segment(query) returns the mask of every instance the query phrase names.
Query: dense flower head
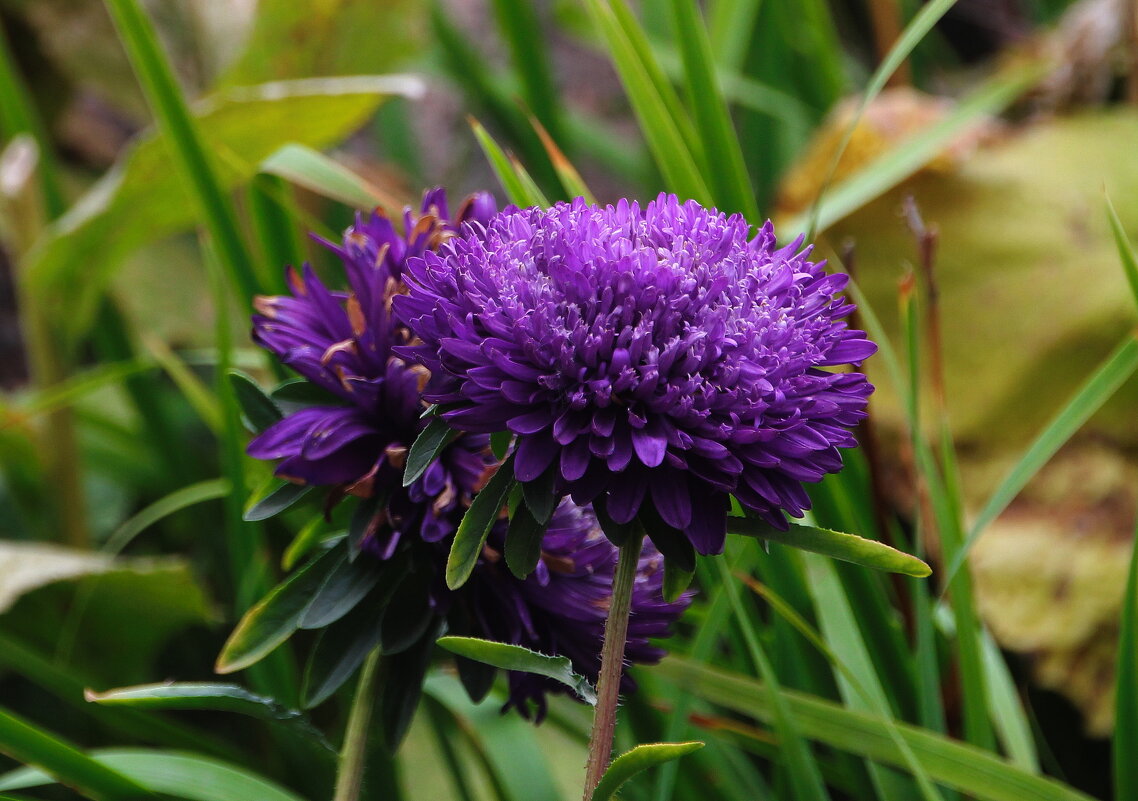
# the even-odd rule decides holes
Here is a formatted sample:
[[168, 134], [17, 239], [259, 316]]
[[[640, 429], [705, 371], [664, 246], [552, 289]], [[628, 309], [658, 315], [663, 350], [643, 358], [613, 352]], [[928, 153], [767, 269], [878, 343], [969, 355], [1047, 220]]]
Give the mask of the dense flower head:
[[434, 375], [424, 397], [441, 405], [449, 425], [474, 434], [510, 430], [516, 436], [515, 475], [523, 482], [553, 470], [557, 488], [580, 504], [597, 502], [616, 523], [632, 522], [647, 499], [666, 524], [682, 531], [702, 554], [722, 550], [730, 495], [771, 524], [786, 529], [785, 514], [800, 516], [810, 503], [801, 482], [813, 482], [842, 467], [838, 448], [856, 444], [849, 428], [863, 418], [872, 387], [863, 374], [829, 369], [861, 362], [877, 347], [843, 321], [855, 308], [840, 296], [848, 276], [826, 273], [799, 239], [779, 249], [769, 221], [752, 238], [747, 221], [662, 195], [645, 207], [625, 201], [605, 208], [579, 200], [545, 209], [512, 207], [433, 251], [407, 261], [408, 294], [395, 298], [394, 311], [422, 341], [396, 349]]
[[[358, 217], [339, 244], [325, 243], [343, 261], [349, 290], [330, 291], [309, 266], [289, 273], [292, 295], [257, 298], [253, 339], [325, 392], [326, 401], [300, 405], [251, 441], [247, 452], [256, 458], [280, 460], [275, 474], [299, 483], [331, 487], [333, 501], [347, 494], [383, 499], [362, 547], [375, 558], [386, 560], [401, 552], [414, 554], [416, 569], [433, 576], [428, 600], [434, 614], [451, 619], [464, 633], [520, 644], [542, 652], [570, 656], [577, 671], [595, 680], [617, 551], [600, 533], [592, 513], [566, 501], [557, 508], [544, 538], [538, 568], [525, 580], [516, 579], [502, 561], [507, 521], [496, 524], [469, 583], [457, 592], [448, 590], [442, 576], [452, 536], [472, 498], [497, 466], [486, 433], [466, 433], [454, 440], [408, 489], [401, 486], [407, 451], [425, 426], [422, 390], [429, 377], [426, 369], [399, 355], [396, 348], [415, 344], [411, 334], [391, 313], [392, 299], [404, 290], [401, 280], [408, 258], [434, 250], [460, 231], [482, 232], [497, 208], [489, 194], [473, 195], [449, 221], [445, 194], [439, 189], [426, 195], [420, 216], [405, 212], [402, 235], [382, 213]], [[688, 603], [686, 598], [671, 604], [662, 601], [658, 552], [648, 547], [643, 555], [634, 595], [634, 614], [626, 656], [631, 662], [654, 663], [662, 654], [647, 638], [663, 636]], [[552, 681], [526, 674], [510, 673], [510, 703], [525, 714], [545, 715], [545, 693], [564, 689]]]

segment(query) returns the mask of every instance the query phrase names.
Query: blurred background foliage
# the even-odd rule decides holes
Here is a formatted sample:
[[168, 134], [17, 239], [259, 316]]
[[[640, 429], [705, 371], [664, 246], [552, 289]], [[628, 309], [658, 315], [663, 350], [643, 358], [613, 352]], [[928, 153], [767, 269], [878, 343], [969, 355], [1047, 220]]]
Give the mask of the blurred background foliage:
[[[0, 705], [84, 747], [159, 748], [107, 756], [124, 772], [176, 749], [228, 760], [308, 799], [325, 797], [332, 769], [327, 752], [279, 726], [215, 712], [158, 713], [87, 703], [82, 690], [169, 679], [205, 681], [233, 620], [279, 573], [280, 554], [307, 518], [296, 512], [265, 528], [234, 525], [233, 510], [269, 474], [266, 466], [244, 461], [217, 368], [232, 364], [268, 378], [273, 372], [246, 336], [251, 294], [283, 291], [283, 264], [329, 261], [304, 232], [335, 238], [355, 207], [412, 205], [425, 186], [502, 191], [466, 120], [473, 114], [551, 201], [575, 193], [579, 176], [601, 202], [674, 190], [728, 210], [774, 217], [782, 240], [812, 229], [821, 252], [850, 270], [898, 356], [899, 375], [881, 355], [868, 366], [877, 385], [867, 449], [815, 493], [820, 522], [926, 549], [939, 561], [927, 588], [816, 563], [786, 551], [733, 548], [726, 570], [755, 577], [761, 591], [734, 598], [712, 567], [673, 651], [687, 655], [639, 678], [646, 689], [623, 710], [639, 739], [701, 737], [711, 746], [625, 795], [630, 798], [813, 798], [812, 770], [835, 798], [922, 798], [914, 780], [805, 725], [815, 769], [794, 764], [782, 725], [742, 702], [682, 690], [705, 663], [755, 676], [757, 642], [771, 657], [762, 681], [998, 749], [1030, 776], [1042, 770], [1097, 798], [1110, 798], [1116, 668], [1127, 567], [1137, 511], [1138, 391], [1131, 354], [1084, 403], [1088, 378], [1134, 330], [1135, 310], [1103, 198], [1111, 197], [1125, 238], [1138, 234], [1138, 22], [1128, 0], [765, 0], [603, 2], [500, 0], [167, 0], [145, 4], [244, 242], [236, 270], [199, 232], [207, 218], [179, 167], [179, 144], [159, 125], [105, 6], [93, 0], [2, 0], [0, 240]], [[583, 762], [586, 710], [564, 702], [539, 729], [465, 700], [452, 675], [433, 673], [409, 739], [396, 762], [376, 753], [371, 797], [536, 798], [573, 797]], [[996, 519], [983, 519], [993, 492], [1044, 429], [1057, 451]], [[900, 36], [922, 14], [937, 20], [878, 93], [862, 94]], [[297, 664], [287, 652], [246, 679], [253, 690], [295, 703]], [[957, 575], [948, 527], [963, 535], [980, 516], [984, 533]], [[318, 726], [338, 733], [344, 710], [335, 702], [312, 712]], [[1073, 396], [1079, 429], [1046, 427]], [[876, 691], [854, 693], [840, 663]], [[829, 651], [818, 651], [800, 628], [817, 629]]]

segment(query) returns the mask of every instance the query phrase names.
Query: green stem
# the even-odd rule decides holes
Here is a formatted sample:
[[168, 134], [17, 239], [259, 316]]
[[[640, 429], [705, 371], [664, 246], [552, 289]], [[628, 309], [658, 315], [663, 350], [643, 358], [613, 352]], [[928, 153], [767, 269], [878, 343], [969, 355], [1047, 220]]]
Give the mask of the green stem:
[[380, 673], [380, 655], [378, 649], [369, 655], [363, 666], [349, 718], [340, 757], [333, 801], [355, 801], [359, 798], [365, 766], [368, 734], [374, 703], [374, 697]]
[[589, 745], [583, 801], [589, 801], [608, 765], [612, 749], [632, 597], [643, 540], [643, 531], [636, 531], [620, 548], [611, 601], [605, 628], [597, 690], [597, 702]]

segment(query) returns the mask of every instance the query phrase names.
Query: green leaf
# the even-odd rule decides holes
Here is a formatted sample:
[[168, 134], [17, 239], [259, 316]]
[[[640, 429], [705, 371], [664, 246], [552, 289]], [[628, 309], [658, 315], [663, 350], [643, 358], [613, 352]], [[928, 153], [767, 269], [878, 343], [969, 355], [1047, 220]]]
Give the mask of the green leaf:
[[642, 744], [621, 755], [606, 770], [592, 795], [592, 801], [607, 801], [614, 796], [620, 786], [637, 774], [648, 769], [680, 758], [704, 747], [704, 742], [686, 742], [684, 743], [664, 743]]
[[[305, 800], [265, 778], [246, 770], [218, 760], [180, 753], [141, 749], [104, 749], [91, 753], [91, 760], [107, 770], [112, 770], [157, 793], [190, 801], [303, 801]], [[48, 785], [52, 781], [40, 771], [20, 770], [0, 778], [0, 789], [20, 789]]]
[[1138, 258], [1113, 205], [1109, 197], [1106, 197], [1106, 205], [1110, 224], [1121, 263], [1132, 293], [1135, 303], [1138, 303]]
[[388, 208], [399, 208], [398, 201], [333, 159], [307, 146], [291, 143], [279, 148], [260, 163], [259, 168], [261, 172], [279, 177], [324, 197], [340, 202], [354, 208], [370, 209], [378, 204]]
[[267, 483], [270, 489], [267, 493], [260, 491], [251, 496], [243, 514], [243, 521], [250, 522], [266, 520], [282, 512], [304, 497], [313, 490], [312, 486], [292, 483], [271, 477]]
[[314, 740], [329, 752], [333, 750], [319, 730], [314, 727], [300, 711], [288, 708], [271, 698], [253, 693], [238, 685], [208, 682], [179, 682], [133, 686], [98, 692], [87, 690], [84, 694], [85, 700], [104, 706], [119, 706], [140, 709], [177, 710], [204, 710], [234, 713], [290, 726], [306, 738]]
[[448, 588], [455, 590], [464, 584], [473, 570], [491, 528], [497, 520], [515, 479], [513, 475], [513, 455], [499, 467], [486, 485], [476, 496], [459, 525], [453, 541], [446, 568], [446, 580]]
[[368, 560], [350, 560], [344, 559], [334, 567], [312, 597], [298, 623], [301, 629], [319, 629], [331, 624], [350, 612], [366, 597], [377, 584], [386, 571], [382, 569], [385, 565]]
[[[1032, 775], [990, 752], [908, 724], [897, 722], [892, 724], [934, 781], [956, 789], [980, 801], [1091, 801], [1090, 797], [1052, 779]], [[792, 711], [796, 723], [804, 736], [834, 748], [904, 769], [906, 759], [889, 733], [890, 723], [874, 715], [849, 710], [839, 704], [814, 696], [783, 689], [780, 695]], [[653, 671], [684, 688], [685, 692], [734, 712], [765, 721], [773, 720], [773, 702], [769, 688], [759, 681], [673, 656], [665, 660]]]
[[283, 418], [283, 413], [277, 405], [249, 375], [232, 368], [227, 374], [235, 398], [242, 412], [242, 420], [251, 433], [259, 434]]
[[329, 574], [346, 557], [345, 548], [341, 545], [328, 550], [310, 562], [272, 590], [266, 597], [250, 608], [231, 634], [218, 658], [215, 667], [217, 673], [228, 674], [245, 668], [257, 662], [289, 638], [296, 630], [314, 594]]
[[975, 520], [962, 547], [958, 550], [946, 571], [945, 585], [951, 582], [964, 563], [969, 552], [988, 525], [998, 517], [1031, 479], [1051, 458], [1083, 425], [1138, 369], [1138, 339], [1130, 335], [1107, 360], [1081, 387], [1062, 409], [1051, 420], [1001, 482]]
[[711, 194], [703, 178], [694, 153], [698, 140], [687, 117], [654, 59], [645, 34], [621, 0], [586, 0], [586, 7], [606, 42], [612, 59], [654, 158], [666, 181], [668, 189], [682, 197], [694, 199], [708, 206], [714, 205]]
[[170, 493], [144, 508], [123, 523], [108, 537], [103, 549], [105, 553], [118, 554], [142, 532], [169, 516], [188, 507], [211, 500], [223, 498], [231, 492], [231, 485], [227, 480], [218, 478], [202, 481], [181, 488]]
[[[187, 202], [181, 174], [171, 168], [168, 138], [150, 133], [137, 143], [120, 162], [39, 240], [27, 259], [28, 288], [34, 297], [57, 306], [60, 332], [74, 342], [93, 322], [102, 293], [122, 259], [142, 245], [191, 227], [198, 217], [194, 204]], [[421, 93], [423, 84], [414, 78], [372, 76], [279, 82], [221, 92], [196, 105], [194, 114], [206, 148], [217, 156], [218, 179], [223, 189], [235, 188], [258, 172], [260, 163], [288, 142], [323, 148], [355, 130], [392, 94]]]
[[550, 520], [560, 500], [554, 491], [555, 469], [551, 467], [540, 476], [532, 481], [522, 483], [521, 487], [525, 504], [534, 519], [545, 524]]
[[763, 522], [750, 518], [728, 517], [728, 533], [761, 538], [879, 570], [894, 572], [921, 578], [931, 574], [931, 568], [922, 560], [877, 541], [846, 533], [818, 527], [794, 524], [785, 533]]
[[1138, 751], [1138, 532], [1136, 532], [1122, 607], [1117, 659], [1115, 707], [1115, 728], [1112, 746], [1114, 787], [1114, 798], [1119, 801], [1138, 798], [1138, 762], [1134, 758]]
[[377, 613], [376, 606], [382, 609], [385, 599], [379, 599], [379, 603], [374, 606], [369, 598], [348, 614], [322, 631], [310, 653], [305, 670], [302, 692], [302, 706], [308, 710], [320, 704], [347, 682], [379, 642], [380, 634], [381, 613]]
[[442, 417], [432, 417], [427, 425], [416, 438], [407, 455], [403, 479], [403, 487], [409, 487], [424, 474], [431, 464], [440, 457], [443, 450], [462, 433], [450, 428]]
[[436, 614], [430, 602], [431, 588], [434, 577], [422, 568], [408, 571], [405, 567], [397, 590], [386, 605], [380, 624], [380, 648], [385, 655], [399, 654], [415, 645], [436, 619]]
[[694, 567], [690, 569], [684, 567], [678, 560], [664, 557], [664, 579], [662, 587], [662, 596], [666, 602], [673, 603], [688, 589], [694, 576]]
[[581, 700], [592, 705], [596, 703], [595, 691], [585, 678], [573, 672], [571, 660], [564, 656], [555, 657], [542, 654], [520, 646], [476, 638], [448, 636], [438, 639], [438, 645], [458, 655], [502, 669], [537, 674], [557, 681], [573, 690]]
[[389, 752], [393, 753], [397, 750], [405, 735], [418, 705], [435, 640], [446, 624], [441, 619], [436, 621], [412, 647], [398, 654], [384, 657], [384, 679], [380, 692], [380, 721], [384, 744]]
[[471, 118], [468, 120], [472, 130], [510, 202], [522, 207], [535, 206], [549, 206], [548, 202], [536, 187], [531, 180], [527, 182], [518, 173], [507, 155], [477, 120]]
[[538, 522], [525, 502], [517, 505], [510, 520], [505, 543], [504, 554], [507, 565], [513, 575], [520, 579], [525, 579], [536, 567], [541, 557], [543, 537], [549, 522]]
[[496, 459], [501, 460], [505, 458], [512, 441], [512, 434], [507, 431], [501, 431], [491, 434], [490, 439], [491, 449]]
[[20, 784], [18, 777], [20, 773], [35, 773], [44, 777], [43, 783], [49, 783], [48, 774], [76, 789], [84, 795], [97, 801], [113, 801], [152, 798], [153, 793], [133, 779], [97, 761], [70, 745], [0, 708], [0, 751], [18, 761], [43, 768], [46, 774], [35, 771], [21, 771], [0, 778], [0, 791], [22, 788], [35, 785]]

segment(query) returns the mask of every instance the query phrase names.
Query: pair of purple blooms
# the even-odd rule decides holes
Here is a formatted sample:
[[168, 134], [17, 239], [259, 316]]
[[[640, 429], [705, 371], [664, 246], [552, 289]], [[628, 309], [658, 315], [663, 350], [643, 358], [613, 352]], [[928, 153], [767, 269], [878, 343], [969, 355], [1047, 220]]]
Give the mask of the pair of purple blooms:
[[[418, 217], [405, 210], [402, 235], [385, 215], [359, 216], [340, 244], [326, 243], [345, 265], [349, 292], [329, 291], [309, 267], [288, 273], [293, 295], [257, 299], [253, 338], [301, 375], [331, 393], [331, 403], [294, 411], [250, 442], [250, 455], [281, 460], [275, 473], [291, 480], [385, 500], [366, 549], [386, 560], [407, 537], [433, 544], [440, 574], [453, 534], [472, 497], [498, 467], [488, 440], [496, 431], [512, 433], [514, 477], [523, 482], [545, 479], [562, 500], [542, 541], [542, 557], [532, 576], [517, 580], [501, 561], [506, 523], [495, 525], [470, 582], [454, 593], [438, 580], [429, 600], [437, 614], [460, 619], [465, 632], [570, 657], [577, 671], [595, 680], [618, 549], [605, 537], [589, 505], [621, 525], [650, 510], [703, 554], [722, 552], [730, 499], [780, 529], [810, 506], [802, 486], [842, 467], [838, 448], [856, 444], [849, 428], [863, 418], [871, 386], [862, 374], [825, 369], [859, 362], [874, 352], [874, 345], [842, 321], [854, 307], [838, 296], [848, 279], [808, 260], [800, 239], [779, 250], [769, 221], [752, 239], [746, 221], [663, 195], [643, 208], [630, 202], [599, 208], [580, 199], [545, 209], [498, 208], [488, 193], [472, 195], [451, 215], [442, 189], [427, 192]], [[663, 655], [648, 639], [665, 636], [689, 601], [664, 602], [661, 554], [646, 542], [635, 586], [626, 659], [649, 664]], [[408, 489], [401, 486], [407, 451], [426, 423], [421, 412], [432, 402], [458, 436]], [[510, 703], [543, 714], [546, 694], [559, 686], [530, 674], [510, 673]]]

